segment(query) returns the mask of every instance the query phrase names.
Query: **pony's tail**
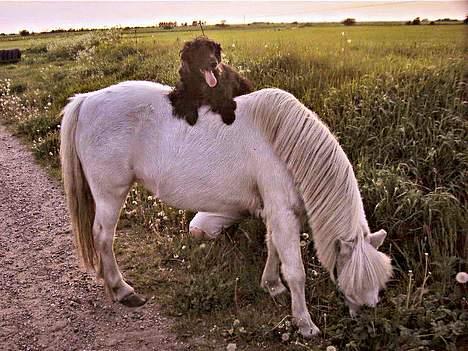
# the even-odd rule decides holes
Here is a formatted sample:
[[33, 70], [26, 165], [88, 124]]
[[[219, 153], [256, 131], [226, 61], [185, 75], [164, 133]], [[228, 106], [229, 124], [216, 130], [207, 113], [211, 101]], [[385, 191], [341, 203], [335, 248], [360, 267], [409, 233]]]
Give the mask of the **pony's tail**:
[[62, 168], [62, 175], [69, 212], [71, 218], [72, 230], [74, 234], [75, 244], [81, 263], [85, 269], [89, 269], [98, 271], [99, 262], [94, 243], [92, 230], [95, 214], [95, 203], [79, 159], [76, 148], [76, 130], [80, 108], [87, 95], [75, 95], [65, 107], [62, 112], [60, 153]]

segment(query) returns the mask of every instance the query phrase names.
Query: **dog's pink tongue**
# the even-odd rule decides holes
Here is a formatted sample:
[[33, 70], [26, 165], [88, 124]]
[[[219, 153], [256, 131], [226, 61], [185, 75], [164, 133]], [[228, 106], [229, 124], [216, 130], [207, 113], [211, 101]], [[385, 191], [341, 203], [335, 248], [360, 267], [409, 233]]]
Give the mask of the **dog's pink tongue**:
[[205, 80], [209, 87], [213, 88], [214, 87], [217, 85], [217, 80], [213, 72], [208, 70], [206, 70], [202, 73], [204, 73]]

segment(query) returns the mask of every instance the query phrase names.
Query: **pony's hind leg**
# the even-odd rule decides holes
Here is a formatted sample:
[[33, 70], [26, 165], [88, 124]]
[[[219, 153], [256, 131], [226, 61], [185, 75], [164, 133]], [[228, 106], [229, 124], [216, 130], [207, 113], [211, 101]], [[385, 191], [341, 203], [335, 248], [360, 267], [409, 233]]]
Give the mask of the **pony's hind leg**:
[[272, 241], [271, 231], [268, 227], [266, 241], [267, 245], [268, 253], [266, 264], [262, 275], [261, 282], [261, 287], [267, 291], [268, 291], [271, 296], [275, 297], [283, 293], [287, 290], [281, 280], [280, 275], [280, 259], [277, 251]]
[[281, 262], [281, 267], [283, 275], [289, 287], [291, 293], [292, 313], [293, 319], [301, 334], [305, 337], [310, 337], [321, 332], [313, 322], [307, 309], [305, 297], [305, 273], [300, 250], [300, 224], [298, 216], [290, 209], [286, 208], [282, 208], [271, 213], [267, 218], [267, 226], [271, 231], [271, 237], [272, 243], [276, 249]]
[[114, 187], [111, 192], [109, 188], [93, 192], [96, 205], [96, 213], [93, 228], [94, 243], [99, 260], [98, 278], [102, 278], [104, 282], [105, 288], [107, 293], [114, 301], [118, 301], [129, 307], [135, 307], [143, 305], [147, 300], [135, 293], [133, 288], [125, 282], [116, 261], [113, 249], [113, 244], [115, 231], [121, 208], [129, 189], [130, 185], [122, 187]]

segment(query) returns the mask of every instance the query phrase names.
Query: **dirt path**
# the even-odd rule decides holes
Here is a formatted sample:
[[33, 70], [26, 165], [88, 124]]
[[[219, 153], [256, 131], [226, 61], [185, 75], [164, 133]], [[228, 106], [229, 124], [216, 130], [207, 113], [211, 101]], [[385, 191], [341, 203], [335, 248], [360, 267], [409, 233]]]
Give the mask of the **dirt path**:
[[4, 126], [0, 126], [0, 350], [150, 350], [167, 351], [188, 349], [169, 332], [169, 321], [160, 315], [158, 307], [150, 302], [138, 309], [129, 309], [109, 301], [104, 295], [102, 286], [94, 281], [90, 275], [79, 271], [72, 246], [72, 241], [62, 191], [58, 183], [49, 179], [43, 169], [36, 165], [30, 152], [5, 130]]

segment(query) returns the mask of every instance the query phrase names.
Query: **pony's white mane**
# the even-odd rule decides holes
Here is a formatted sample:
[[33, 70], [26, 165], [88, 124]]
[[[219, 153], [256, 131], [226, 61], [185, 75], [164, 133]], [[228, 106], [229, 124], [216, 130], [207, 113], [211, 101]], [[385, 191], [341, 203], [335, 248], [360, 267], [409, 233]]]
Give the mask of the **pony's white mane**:
[[[279, 89], [265, 89], [255, 93], [257, 98], [249, 107], [249, 115], [257, 127], [261, 129], [267, 139], [271, 142], [276, 153], [287, 165], [303, 198], [313, 236], [318, 258], [334, 280], [334, 270], [337, 258], [337, 240], [353, 242], [355, 246], [348, 269], [352, 270], [350, 277], [360, 277], [359, 284], [385, 285], [389, 274], [381, 274], [383, 269], [388, 271], [388, 264], [373, 253], [378, 251], [364, 240], [369, 231], [357, 182], [350, 162], [336, 139], [316, 115], [299, 102], [293, 95]], [[339, 282], [342, 289], [355, 289], [354, 283]], [[368, 265], [362, 265], [363, 260], [368, 261]]]

